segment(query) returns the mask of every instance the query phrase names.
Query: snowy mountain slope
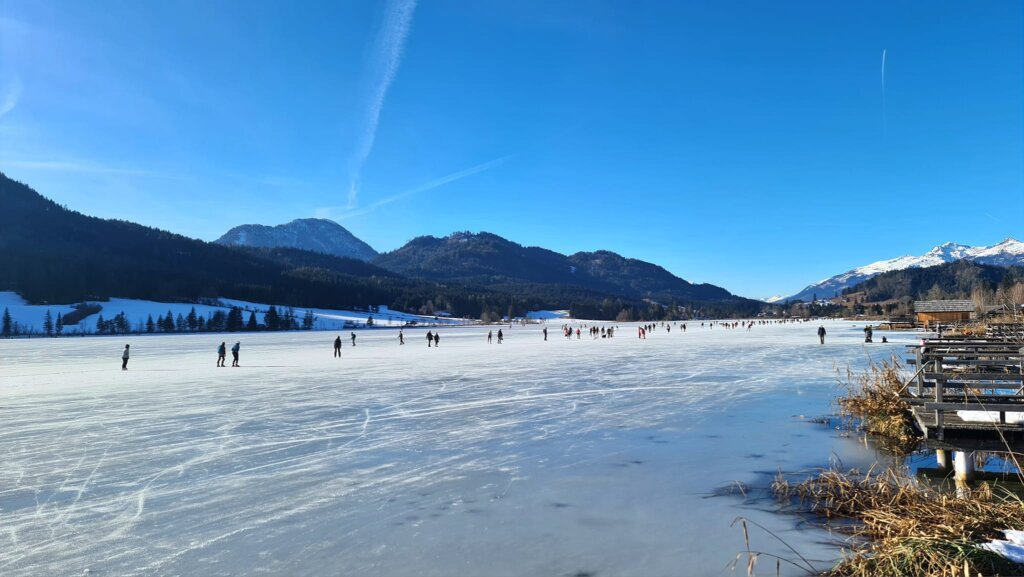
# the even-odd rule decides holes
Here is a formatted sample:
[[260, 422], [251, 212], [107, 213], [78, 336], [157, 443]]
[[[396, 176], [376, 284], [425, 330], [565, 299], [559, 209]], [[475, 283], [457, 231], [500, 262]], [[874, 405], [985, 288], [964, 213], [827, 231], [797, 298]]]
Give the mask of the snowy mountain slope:
[[373, 248], [353, 235], [345, 228], [330, 219], [296, 219], [286, 224], [276, 226], [254, 225], [242, 225], [233, 228], [214, 242], [225, 245], [244, 246], [263, 248], [276, 248], [281, 247], [294, 248], [368, 261], [378, 254]]
[[830, 298], [848, 288], [885, 272], [915, 268], [924, 268], [961, 260], [968, 260], [983, 264], [1002, 266], [1024, 265], [1024, 243], [1012, 238], [1008, 238], [992, 246], [971, 247], [950, 242], [934, 247], [922, 256], [907, 255], [872, 263], [823, 280], [808, 286], [798, 293], [784, 299], [810, 301], [816, 296], [822, 298]]
[[[68, 325], [63, 334], [89, 334], [95, 332], [97, 316], [104, 316], [107, 320], [123, 312], [132, 331], [143, 332], [147, 317], [157, 318], [167, 314], [187, 316], [191, 310], [206, 318], [217, 312], [227, 313], [233, 306], [242, 309], [246, 320], [250, 311], [256, 313], [257, 322], [264, 324], [269, 304], [226, 298], [218, 299], [216, 304], [170, 303], [135, 299], [111, 298], [105, 301], [88, 301], [101, 307], [98, 312], [88, 316], [76, 325]], [[381, 306], [377, 312], [312, 308], [295, 308], [299, 318], [307, 311], [312, 311], [314, 316], [314, 330], [337, 330], [350, 327], [364, 327], [368, 317], [373, 317], [375, 327], [400, 327], [412, 322], [421, 325], [461, 325], [473, 322], [462, 318], [441, 318], [406, 313]], [[49, 311], [54, 320], [58, 313], [65, 315], [73, 311], [73, 304], [28, 304], [18, 293], [0, 290], [0, 313], [6, 310], [22, 334], [42, 334], [45, 314]], [[288, 306], [276, 305], [283, 312]]]

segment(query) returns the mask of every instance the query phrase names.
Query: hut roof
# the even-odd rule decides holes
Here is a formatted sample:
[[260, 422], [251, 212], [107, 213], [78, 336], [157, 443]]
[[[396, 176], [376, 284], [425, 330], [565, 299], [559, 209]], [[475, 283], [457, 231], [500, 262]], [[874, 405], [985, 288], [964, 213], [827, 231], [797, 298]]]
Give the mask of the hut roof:
[[975, 303], [971, 300], [931, 300], [929, 301], [915, 301], [914, 306], [915, 312], [924, 312], [928, 313], [943, 312], [975, 312]]

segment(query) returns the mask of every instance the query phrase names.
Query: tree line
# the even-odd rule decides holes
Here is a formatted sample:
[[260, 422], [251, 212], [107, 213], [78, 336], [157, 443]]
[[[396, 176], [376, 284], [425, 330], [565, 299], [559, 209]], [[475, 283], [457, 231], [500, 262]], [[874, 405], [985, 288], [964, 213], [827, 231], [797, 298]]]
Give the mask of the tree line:
[[[19, 336], [38, 335], [53, 337], [88, 334], [108, 335], [131, 334], [276, 331], [301, 330], [313, 330], [316, 318], [312, 310], [305, 311], [300, 317], [292, 306], [281, 308], [270, 306], [264, 316], [263, 323], [259, 322], [255, 312], [235, 306], [226, 311], [220, 310], [211, 312], [206, 315], [199, 314], [193, 306], [187, 314], [175, 314], [170, 310], [154, 319], [150, 313], [145, 320], [138, 320], [133, 324], [123, 310], [108, 318], [99, 312], [91, 329], [74, 319], [69, 319], [73, 313], [52, 315], [51, 310], [46, 310], [41, 331], [37, 331], [34, 326], [26, 326], [14, 320], [8, 308], [4, 309], [0, 326], [0, 337], [6, 338]], [[86, 308], [94, 313], [98, 312], [98, 305], [92, 305]], [[372, 326], [372, 316], [367, 323]]]

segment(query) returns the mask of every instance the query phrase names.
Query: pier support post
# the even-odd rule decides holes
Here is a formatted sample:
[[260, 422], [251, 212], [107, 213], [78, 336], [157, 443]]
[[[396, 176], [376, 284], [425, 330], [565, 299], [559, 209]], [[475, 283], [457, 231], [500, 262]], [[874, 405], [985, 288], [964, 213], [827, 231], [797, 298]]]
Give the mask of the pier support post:
[[943, 470], [948, 470], [952, 468], [952, 461], [950, 453], [943, 449], [936, 449], [935, 453], [937, 464], [937, 468]]
[[954, 457], [954, 478], [958, 497], [967, 497], [970, 493], [970, 487], [969, 483], [973, 481], [975, 476], [974, 456], [974, 452], [956, 451]]
[[975, 473], [974, 458], [974, 452], [956, 451], [954, 460], [955, 472], [955, 478], [957, 481], [970, 482], [974, 480]]

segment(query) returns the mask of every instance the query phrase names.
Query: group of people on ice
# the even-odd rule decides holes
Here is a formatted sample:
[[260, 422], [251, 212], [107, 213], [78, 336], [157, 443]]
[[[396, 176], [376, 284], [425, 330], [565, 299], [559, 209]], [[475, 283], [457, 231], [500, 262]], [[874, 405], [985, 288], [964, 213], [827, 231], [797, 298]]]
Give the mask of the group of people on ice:
[[[581, 338], [583, 328], [588, 328], [588, 332], [593, 339], [614, 337], [616, 326], [587, 326], [586, 322], [575, 327], [566, 324], [562, 326], [563, 336], [570, 340], [575, 334], [577, 340]], [[719, 326], [730, 329], [743, 327], [750, 331], [755, 324], [769, 324], [800, 321], [770, 320], [753, 321], [702, 322], [701, 327], [713, 328]], [[647, 333], [663, 327], [667, 332], [671, 332], [673, 325], [683, 332], [687, 332], [687, 324], [682, 322], [663, 322], [657, 323], [649, 323], [638, 326], [638, 339], [646, 340]], [[225, 367], [227, 349], [226, 342], [221, 342], [217, 349], [217, 367]], [[429, 349], [439, 347], [440, 339], [439, 331], [429, 331], [425, 335]], [[239, 367], [240, 342], [236, 341], [230, 349], [233, 358], [231, 367]], [[126, 344], [122, 353], [122, 370], [127, 370], [130, 354], [130, 345]], [[341, 358], [342, 340], [340, 335], [334, 339], [334, 357]], [[864, 328], [865, 343], [873, 343], [873, 328], [869, 325]], [[820, 343], [825, 345], [826, 329], [821, 324], [817, 330]], [[504, 337], [503, 329], [497, 329], [497, 343], [502, 344]], [[398, 333], [399, 345], [405, 345], [404, 331], [400, 329]], [[494, 331], [489, 330], [487, 334], [487, 343], [492, 344], [494, 337]], [[544, 342], [548, 340], [548, 329], [545, 325], [542, 329]], [[356, 333], [352, 332], [350, 336], [351, 346], [356, 346]], [[882, 343], [888, 343], [888, 339], [883, 336]]]
[[[222, 342], [217, 348], [218, 357], [216, 366], [221, 367], [225, 367], [226, 353], [226, 343]], [[230, 348], [233, 356], [232, 367], [239, 367], [239, 360], [240, 342], [237, 342]]]

